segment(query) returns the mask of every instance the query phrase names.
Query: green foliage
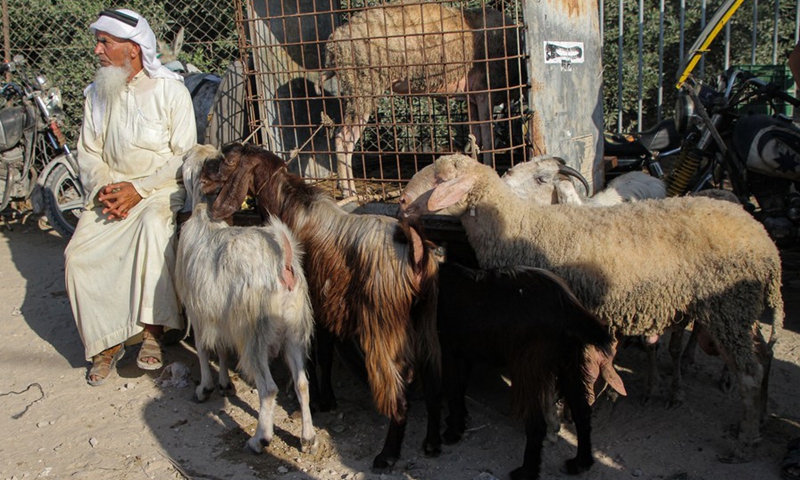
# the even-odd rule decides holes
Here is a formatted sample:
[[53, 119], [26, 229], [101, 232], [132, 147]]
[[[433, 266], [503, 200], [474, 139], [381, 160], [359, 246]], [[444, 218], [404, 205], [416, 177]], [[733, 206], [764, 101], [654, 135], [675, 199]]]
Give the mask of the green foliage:
[[[61, 87], [67, 118], [66, 132], [73, 145], [82, 118], [83, 90], [92, 80], [97, 64], [93, 54], [94, 40], [87, 27], [103, 8], [124, 7], [138, 11], [147, 18], [159, 38], [171, 44], [180, 29], [184, 27], [184, 43], [179, 58], [205, 71], [221, 74], [230, 62], [239, 56], [233, 1], [199, 0], [130, 0], [120, 4], [108, 4], [101, 0], [10, 0], [8, 16], [11, 51], [2, 53], [9, 59], [16, 54], [23, 54], [33, 68], [47, 75], [53, 84]], [[640, 71], [639, 64], [639, 2], [628, 0], [623, 3], [624, 26], [622, 56], [621, 110], [623, 130], [652, 127], [658, 120], [659, 76], [659, 0], [644, 0], [643, 45]], [[448, 137], [445, 126], [429, 124], [454, 112], [448, 103], [463, 109], [462, 102], [392, 97], [382, 101], [379, 108], [380, 128], [367, 129], [364, 138], [393, 151], [399, 149], [394, 140], [375, 140], [397, 134], [401, 149], [421, 147], [435, 149], [442, 148]], [[772, 37], [776, 2], [745, 2], [731, 20], [730, 65], [773, 63]], [[616, 129], [618, 110], [619, 51], [618, 2], [606, 0], [604, 14], [603, 77], [604, 90], [603, 105], [606, 128]], [[674, 86], [681, 57], [679, 0], [666, 0], [664, 8], [663, 55], [663, 74], [661, 119], [671, 115], [677, 91]], [[777, 63], [783, 63], [794, 44], [795, 2], [781, 2], [779, 12]], [[688, 50], [701, 31], [701, 0], [685, 0], [684, 53]], [[702, 69], [710, 80], [724, 70], [724, 30], [712, 44], [712, 51], [706, 55]], [[517, 0], [493, 0], [485, 3], [521, 18], [521, 2]], [[341, 8], [361, 8], [382, 2], [380, 0], [341, 0]], [[469, 9], [481, 7], [482, 0], [462, 0], [447, 3]], [[754, 7], [757, 13], [755, 59], [751, 58]], [[385, 119], [410, 118], [396, 129], [385, 127]], [[711, 17], [723, 0], [708, 0], [706, 19]], [[641, 74], [642, 125], [638, 125], [639, 87]], [[451, 118], [449, 129], [464, 130]]]
[[75, 144], [83, 113], [83, 90], [91, 82], [98, 64], [93, 53], [95, 41], [88, 28], [103, 8], [129, 8], [142, 14], [148, 21], [159, 39], [171, 42], [181, 26], [185, 27], [184, 45], [179, 58], [209, 72], [222, 74], [229, 63], [238, 57], [238, 45], [234, 20], [233, 2], [206, 0], [130, 0], [119, 4], [109, 3], [99, 0], [10, 0], [8, 6], [10, 52], [2, 52], [7, 59], [19, 54], [25, 56], [31, 68], [48, 76], [52, 84], [61, 88], [66, 116], [65, 132], [71, 144]]
[[[658, 122], [659, 35], [660, 0], [644, 0], [643, 42], [641, 78], [642, 86], [641, 100], [643, 105], [642, 126], [638, 125], [639, 81], [639, 3], [629, 0], [624, 3], [624, 25], [622, 55], [622, 107], [618, 107], [619, 91], [619, 11], [617, 2], [605, 1], [603, 59], [604, 67], [604, 99], [605, 125], [607, 129], [617, 130], [618, 112], [622, 111], [622, 130], [629, 131], [649, 128]], [[745, 2], [730, 20], [730, 65], [757, 64], [773, 64], [773, 33], [775, 14], [775, 2]], [[684, 19], [684, 52], [680, 47], [680, 3], [676, 0], [667, 0], [664, 7], [663, 58], [663, 84], [662, 119], [672, 114], [677, 92], [675, 87], [680, 61], [701, 33], [701, 0], [686, 0]], [[791, 2], [780, 3], [778, 30], [777, 63], [784, 64], [794, 44], [795, 12], [796, 4]], [[725, 30], [722, 30], [711, 45], [711, 51], [705, 55], [704, 61], [694, 69], [694, 74], [703, 74], [706, 81], [711, 81], [725, 70]], [[706, 18], [710, 19], [722, 3], [722, 0], [708, 0]], [[754, 4], [757, 12], [755, 58], [752, 59]]]

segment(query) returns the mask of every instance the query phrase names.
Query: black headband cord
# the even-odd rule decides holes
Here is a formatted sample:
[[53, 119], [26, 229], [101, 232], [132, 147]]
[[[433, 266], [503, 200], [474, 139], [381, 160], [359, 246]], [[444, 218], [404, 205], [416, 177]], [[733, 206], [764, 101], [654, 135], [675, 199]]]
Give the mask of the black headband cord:
[[106, 16], [112, 18], [128, 25], [132, 27], [136, 27], [138, 23], [138, 18], [132, 16], [119, 11], [106, 9], [100, 12], [98, 16]]

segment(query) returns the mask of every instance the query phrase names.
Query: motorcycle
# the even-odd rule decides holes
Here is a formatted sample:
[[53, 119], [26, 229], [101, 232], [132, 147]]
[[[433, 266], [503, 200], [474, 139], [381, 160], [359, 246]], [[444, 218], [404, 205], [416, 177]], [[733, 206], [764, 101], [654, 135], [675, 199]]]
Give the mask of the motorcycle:
[[664, 178], [664, 172], [660, 162], [661, 158], [675, 155], [679, 152], [682, 139], [676, 128], [674, 119], [667, 119], [658, 123], [654, 128], [638, 133], [617, 133], [605, 132], [603, 140], [603, 156], [610, 164], [605, 172], [606, 183], [616, 177], [629, 172], [647, 170], [650, 175], [660, 179]]
[[711, 188], [731, 190], [747, 210], [764, 225], [775, 242], [780, 245], [792, 244], [800, 239], [800, 129], [782, 110], [786, 103], [800, 109], [800, 101], [784, 91], [781, 86], [763, 79], [750, 72], [733, 68], [718, 77], [715, 85], [709, 85], [690, 75], [681, 86], [675, 116], [677, 130], [684, 135], [681, 149], [672, 173], [666, 177], [667, 193], [671, 196], [688, 194]]
[[763, 224], [777, 245], [784, 246], [800, 241], [800, 129], [785, 113], [786, 104], [800, 109], [800, 101], [783, 90], [781, 86], [765, 80], [749, 71], [731, 68], [711, 82], [707, 83], [689, 74], [681, 84], [673, 119], [661, 123], [649, 131], [633, 136], [617, 136], [617, 144], [606, 143], [605, 155], [619, 155], [622, 159], [609, 173], [613, 175], [647, 167], [652, 175], [663, 168], [662, 163], [672, 163], [673, 167], [663, 176], [669, 196], [686, 195], [713, 188], [731, 191], [751, 214]]
[[44, 214], [49, 225], [67, 239], [72, 235], [85, 202], [85, 193], [79, 178], [76, 154], [72, 152], [60, 127], [64, 115], [59, 87], [50, 86], [46, 76], [31, 72], [23, 55], [15, 55], [12, 61], [0, 63], [0, 74], [12, 74], [12, 81], [0, 83], [0, 102], [4, 101], [0, 110], [0, 214], [4, 219], [20, 217], [24, 218], [31, 213], [38, 215]]

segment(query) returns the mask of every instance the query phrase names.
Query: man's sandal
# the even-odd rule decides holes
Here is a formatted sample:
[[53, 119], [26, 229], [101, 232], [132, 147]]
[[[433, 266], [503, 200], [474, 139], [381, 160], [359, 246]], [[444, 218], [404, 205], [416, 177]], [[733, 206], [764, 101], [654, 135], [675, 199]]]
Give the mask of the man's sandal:
[[[92, 357], [92, 365], [87, 374], [87, 383], [91, 386], [99, 386], [105, 383], [109, 376], [115, 369], [116, 364], [124, 356], [124, 346], [118, 344], [118, 346], [107, 349]], [[117, 350], [112, 352], [115, 347]]]
[[[161, 369], [163, 365], [162, 360], [162, 348], [160, 339], [155, 336], [151, 333], [145, 330], [143, 333], [143, 339], [137, 358], [137, 365], [144, 370], [156, 370]], [[154, 359], [156, 362], [148, 362], [148, 359]]]

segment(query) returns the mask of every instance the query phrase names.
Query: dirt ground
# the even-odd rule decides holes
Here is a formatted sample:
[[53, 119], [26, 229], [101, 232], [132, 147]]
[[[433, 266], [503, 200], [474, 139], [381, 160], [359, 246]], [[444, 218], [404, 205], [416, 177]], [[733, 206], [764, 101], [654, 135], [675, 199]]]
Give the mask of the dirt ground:
[[[522, 426], [508, 415], [508, 391], [496, 372], [486, 368], [477, 372], [468, 403], [472, 416], [471, 430], [459, 445], [445, 446], [441, 458], [429, 459], [420, 452], [425, 423], [424, 407], [418, 392], [414, 397], [402, 458], [390, 473], [374, 474], [369, 469], [382, 444], [388, 422], [373, 409], [367, 387], [340, 365], [335, 372], [339, 408], [337, 412], [313, 415], [320, 446], [314, 455], [299, 452], [299, 418], [293, 393], [283, 388], [278, 401], [276, 439], [266, 452], [258, 456], [247, 453], [242, 446], [255, 428], [257, 397], [252, 387], [236, 378], [237, 396], [225, 398], [215, 394], [203, 405], [194, 401], [194, 382], [199, 381], [199, 369], [192, 345], [180, 342], [166, 347], [166, 361], [171, 372], [188, 366], [189, 377], [161, 378], [159, 373], [144, 373], [135, 366], [136, 346], [131, 346], [119, 365], [118, 372], [104, 386], [93, 388], [85, 384], [86, 365], [80, 340], [73, 322], [63, 280], [63, 250], [67, 242], [54, 233], [42, 231], [32, 222], [0, 227], [0, 433], [0, 479], [48, 478], [65, 479], [282, 479], [357, 480], [384, 479], [456, 480], [507, 478], [507, 472], [520, 465], [525, 440]], [[742, 411], [737, 391], [725, 395], [717, 386], [722, 362], [698, 352], [698, 364], [685, 374], [686, 401], [681, 408], [667, 410], [663, 399], [643, 406], [645, 354], [634, 346], [621, 351], [617, 363], [630, 395], [615, 402], [602, 398], [594, 409], [593, 438], [596, 463], [590, 471], [576, 478], [596, 479], [735, 480], [780, 478], [779, 465], [789, 439], [800, 434], [800, 276], [800, 255], [785, 254], [784, 297], [787, 303], [786, 328], [778, 342], [772, 374], [768, 418], [755, 462], [735, 465], [721, 464], [717, 457], [725, 452]], [[576, 452], [572, 426], [564, 423], [557, 444], [546, 446], [542, 479], [566, 478], [559, 468]], [[286, 369], [278, 363], [274, 369], [280, 385], [287, 385]], [[663, 347], [660, 356], [664, 373], [669, 371], [669, 355]]]

